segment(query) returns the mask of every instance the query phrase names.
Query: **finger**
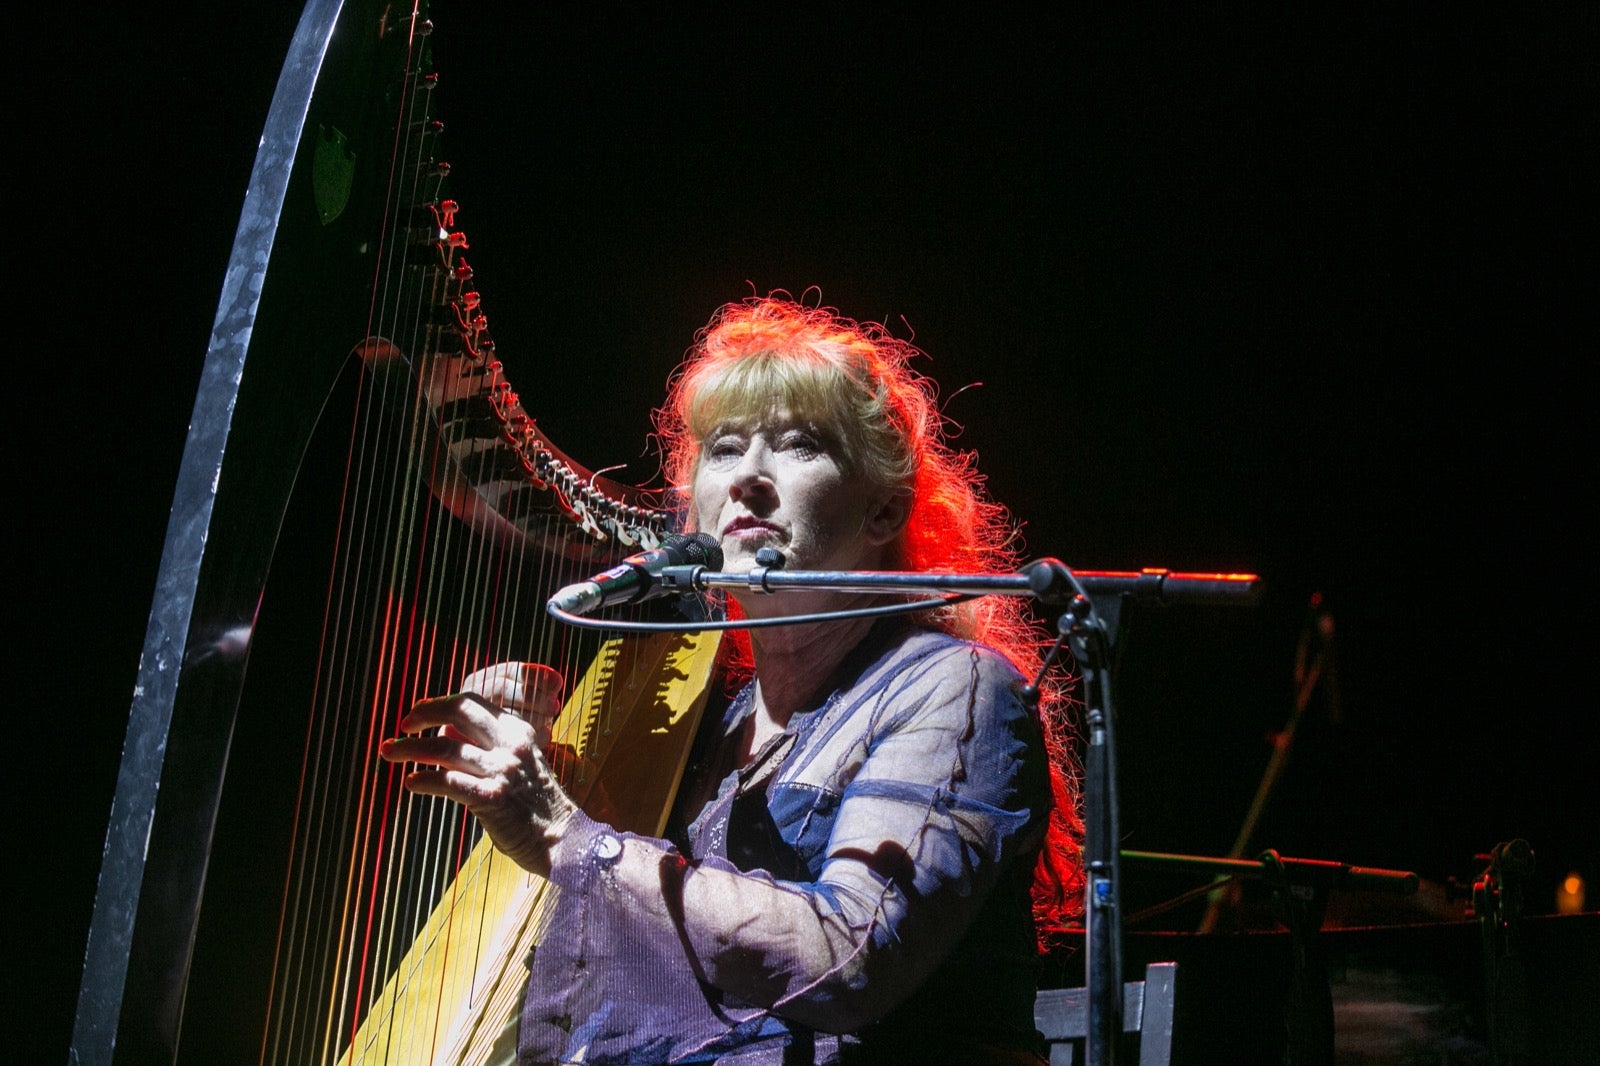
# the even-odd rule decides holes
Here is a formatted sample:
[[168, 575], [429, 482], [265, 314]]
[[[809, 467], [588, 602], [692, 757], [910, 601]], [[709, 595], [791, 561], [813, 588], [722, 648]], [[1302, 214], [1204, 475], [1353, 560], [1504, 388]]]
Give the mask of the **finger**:
[[546, 665], [529, 663], [523, 665], [521, 682], [523, 693], [523, 709], [528, 713], [554, 718], [561, 713], [565, 684], [564, 676]]
[[513, 710], [533, 727], [536, 746], [543, 750], [549, 747], [552, 739], [554, 723], [562, 711], [562, 694], [566, 683], [559, 672], [539, 664], [521, 664], [523, 668], [521, 676], [519, 699]]
[[560, 713], [564, 679], [558, 671], [538, 663], [507, 662], [494, 665], [474, 672], [463, 679], [462, 690], [479, 695], [531, 720], [541, 717], [553, 718]]
[[526, 723], [508, 714], [501, 718], [502, 731], [508, 736], [497, 746], [485, 748], [464, 740], [447, 727], [437, 734], [386, 739], [379, 746], [379, 755], [389, 762], [408, 762], [431, 765], [483, 779], [514, 783], [549, 775], [549, 769], [533, 729]]
[[379, 748], [380, 757], [391, 762], [407, 762], [432, 765], [481, 777], [502, 772], [506, 765], [515, 763], [508, 756], [494, 757], [493, 753], [447, 736], [434, 736], [394, 738], [384, 741]]
[[398, 726], [403, 732], [414, 733], [442, 726], [449, 727], [471, 742], [485, 748], [495, 746], [499, 711], [474, 694], [466, 693], [420, 700], [400, 721]]
[[487, 800], [483, 779], [459, 772], [440, 769], [418, 769], [407, 773], [401, 784], [407, 791], [417, 794], [443, 797], [471, 809], [481, 805]]
[[494, 703], [506, 704], [518, 698], [523, 664], [516, 662], [503, 662], [475, 671], [464, 678], [461, 684], [461, 691], [477, 694]]
[[444, 771], [423, 769], [409, 771], [402, 780], [403, 787], [409, 792], [424, 795], [441, 796], [464, 804], [466, 800], [453, 794], [447, 784]]

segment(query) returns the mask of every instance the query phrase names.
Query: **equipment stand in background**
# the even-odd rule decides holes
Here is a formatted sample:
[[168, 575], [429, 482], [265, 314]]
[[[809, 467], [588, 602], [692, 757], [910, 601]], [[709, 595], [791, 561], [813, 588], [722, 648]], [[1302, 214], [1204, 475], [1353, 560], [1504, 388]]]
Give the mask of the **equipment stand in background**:
[[1290, 933], [1292, 956], [1291, 986], [1286, 1010], [1287, 1040], [1285, 1062], [1294, 1066], [1324, 1066], [1334, 1061], [1334, 1031], [1332, 1001], [1325, 948], [1319, 935], [1331, 889], [1399, 895], [1415, 894], [1421, 881], [1415, 872], [1359, 867], [1326, 860], [1287, 858], [1270, 849], [1254, 860], [1129, 851], [1120, 852], [1127, 862], [1208, 872], [1219, 878], [1262, 880], [1272, 887], [1279, 919]]
[[1525, 879], [1535, 871], [1534, 851], [1526, 840], [1516, 839], [1498, 844], [1488, 856], [1479, 856], [1489, 864], [1472, 887], [1472, 909], [1479, 921], [1482, 937], [1486, 1008], [1490, 1045], [1497, 1066], [1512, 1066], [1530, 1061], [1531, 1035], [1529, 1029], [1532, 1004], [1520, 931]]
[[[1309, 600], [1307, 621], [1299, 639], [1294, 664], [1295, 701], [1287, 722], [1275, 738], [1272, 754], [1249, 810], [1228, 855], [1229, 859], [1240, 859], [1244, 856], [1269, 801], [1291, 757], [1298, 728], [1314, 694], [1320, 687], [1324, 689], [1330, 717], [1338, 721], [1338, 690], [1333, 647], [1334, 622], [1323, 603], [1321, 593], [1313, 593]], [[1202, 934], [1216, 931], [1224, 905], [1237, 903], [1238, 882], [1231, 880], [1212, 891], [1197, 931]]]

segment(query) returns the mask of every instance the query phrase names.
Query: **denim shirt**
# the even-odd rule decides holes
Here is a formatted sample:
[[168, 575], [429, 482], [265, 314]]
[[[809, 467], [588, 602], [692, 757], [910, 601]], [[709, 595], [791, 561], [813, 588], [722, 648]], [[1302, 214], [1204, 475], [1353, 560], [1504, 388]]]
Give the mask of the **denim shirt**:
[[[521, 1063], [831, 1062], [858, 1052], [864, 1061], [912, 1060], [920, 1046], [946, 1062], [966, 1048], [1033, 1049], [1034, 940], [1029, 891], [1050, 802], [1046, 758], [1035, 718], [1019, 697], [1022, 680], [1003, 657], [986, 648], [940, 634], [891, 625], [878, 627], [842, 671], [840, 683], [815, 710], [798, 715], [742, 769], [733, 765], [753, 699], [748, 687], [702, 735], [696, 759], [705, 774], [729, 770], [688, 828], [687, 856], [669, 842], [616, 831], [579, 814], [552, 855], [551, 885], [558, 894], [535, 952], [521, 1026]], [[709, 780], [690, 780], [684, 794], [709, 791]]]

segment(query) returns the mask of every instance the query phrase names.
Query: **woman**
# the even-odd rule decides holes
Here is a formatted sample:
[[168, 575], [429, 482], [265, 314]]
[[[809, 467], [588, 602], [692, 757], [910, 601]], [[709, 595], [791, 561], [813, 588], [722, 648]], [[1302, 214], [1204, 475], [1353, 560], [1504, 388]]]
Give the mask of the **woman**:
[[[756, 629], [736, 641], [732, 667], [749, 678], [720, 719], [708, 716], [677, 803], [682, 845], [620, 833], [587, 817], [559, 788], [540, 750], [549, 731], [471, 695], [424, 701], [402, 723], [407, 732], [448, 725], [449, 733], [389, 741], [384, 757], [433, 765], [408, 777], [408, 788], [466, 803], [505, 853], [560, 889], [556, 913], [537, 951], [520, 1028], [522, 1062], [1039, 1062], [1032, 1017], [1036, 936], [1060, 928], [1076, 903], [1078, 825], [1059, 701], [1047, 692], [1041, 714], [1020, 693], [1039, 656], [1017, 600], [994, 597], [890, 621], [855, 619]], [[906, 365], [914, 349], [883, 331], [778, 297], [725, 306], [700, 335], [658, 418], [671, 484], [683, 493], [691, 528], [717, 536], [730, 572], [752, 569], [759, 548], [781, 550], [790, 570], [906, 569], [971, 572], [1013, 569], [1012, 536], [1003, 511], [981, 498], [969, 459], [946, 446], [931, 384]], [[540, 667], [476, 677], [468, 687], [504, 706], [550, 713], [552, 686]], [[730, 608], [754, 619], [861, 607], [861, 597], [824, 593], [739, 594]]]

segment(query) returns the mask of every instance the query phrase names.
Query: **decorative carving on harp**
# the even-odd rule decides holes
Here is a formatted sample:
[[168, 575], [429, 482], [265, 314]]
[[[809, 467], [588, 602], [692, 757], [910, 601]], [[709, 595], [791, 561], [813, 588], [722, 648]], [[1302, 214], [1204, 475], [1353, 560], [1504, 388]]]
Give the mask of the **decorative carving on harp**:
[[[71, 1055], [72, 1062], [218, 1061], [435, 1063], [477, 1061], [516, 1006], [545, 887], [492, 852], [459, 807], [407, 795], [375, 749], [415, 698], [455, 690], [470, 671], [508, 659], [545, 662], [563, 670], [572, 694], [557, 725], [552, 757], [580, 802], [626, 827], [659, 834], [704, 698], [714, 643], [680, 636], [612, 643], [552, 624], [541, 609], [547, 592], [658, 538], [671, 519], [651, 494], [596, 477], [549, 442], [500, 371], [439, 155], [426, 13], [364, 0], [311, 0], [303, 14], [275, 94], [239, 225], [186, 444], [128, 727], [88, 943]], [[283, 543], [333, 545], [327, 552], [277, 549]], [[318, 449], [334, 436], [342, 449], [336, 463]]]

